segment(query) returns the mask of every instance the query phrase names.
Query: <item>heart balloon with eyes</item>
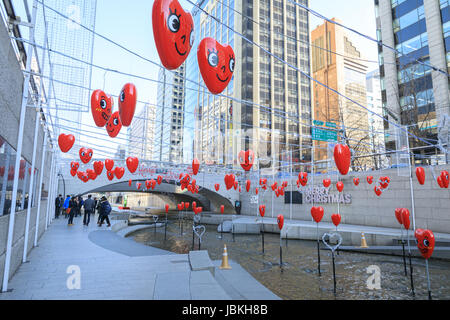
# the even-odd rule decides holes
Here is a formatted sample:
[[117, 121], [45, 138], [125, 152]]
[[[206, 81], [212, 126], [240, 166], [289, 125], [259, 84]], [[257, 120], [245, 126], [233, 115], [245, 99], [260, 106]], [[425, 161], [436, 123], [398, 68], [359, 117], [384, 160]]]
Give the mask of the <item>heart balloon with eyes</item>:
[[440, 176], [442, 181], [443, 188], [444, 188], [448, 189], [450, 184], [450, 179], [449, 172], [447, 171], [442, 171]]
[[373, 178], [374, 180], [373, 176], [367, 176], [367, 180], [368, 184], [372, 184], [373, 182]]
[[228, 45], [223, 46], [218, 42], [215, 39], [207, 37], [201, 41], [198, 47], [197, 55], [200, 72], [205, 83], [211, 93], [216, 95], [222, 93], [228, 85], [231, 80], [232, 79], [235, 65], [235, 56], [232, 47]]
[[241, 167], [246, 171], [250, 171], [254, 163], [254, 154], [252, 150], [249, 150], [245, 151], [241, 151], [239, 154], [239, 159]]
[[110, 118], [112, 113], [112, 109], [113, 101], [111, 97], [106, 94], [101, 90], [95, 90], [91, 96], [91, 110], [93, 117], [95, 123], [97, 127], [104, 127]]
[[124, 85], [119, 96], [119, 113], [121, 121], [123, 126], [128, 127], [132, 122], [135, 112], [137, 100], [137, 91], [135, 85], [131, 83], [128, 83]]
[[[70, 169], [70, 175], [71, 173], [72, 177], [76, 177], [74, 176], [77, 175], [77, 171], [72, 169], [71, 171]], [[4, 176], [2, 175], [0, 174], [0, 176]]]
[[95, 180], [97, 177], [97, 175], [94, 170], [90, 169], [87, 169], [86, 172], [88, 176], [89, 179], [91, 180]]
[[145, 186], [147, 190], [151, 189], [152, 183], [150, 180], [146, 180], [145, 182]]
[[82, 162], [85, 164], [89, 163], [92, 158], [93, 154], [93, 150], [89, 148], [81, 148], [79, 151], [79, 155]]
[[85, 183], [87, 183], [89, 180], [90, 179], [87, 173], [84, 172], [81, 177], [81, 180]]
[[306, 186], [308, 181], [308, 174], [305, 172], [300, 172], [298, 177], [299, 179], [299, 181], [302, 186]]
[[115, 138], [120, 132], [122, 128], [122, 124], [118, 110], [111, 115], [111, 116], [106, 125], [106, 130], [108, 134], [111, 138]]
[[437, 182], [440, 187], [440, 188], [444, 188], [444, 185], [442, 180], [442, 176], [440, 174], [437, 178]]
[[128, 157], [126, 160], [126, 165], [130, 173], [135, 173], [138, 167], [139, 163], [139, 159], [136, 157]]
[[387, 189], [389, 186], [390, 182], [390, 178], [388, 177], [380, 177], [379, 184], [380, 182], [380, 187], [383, 189]]
[[112, 181], [114, 178], [114, 171], [109, 171], [108, 169], [107, 173], [107, 177], [109, 181]]
[[417, 168], [416, 169], [416, 176], [420, 185], [424, 185], [425, 184], [425, 180], [426, 176], [425, 175], [425, 171], [423, 167], [419, 167]]
[[331, 180], [329, 179], [324, 179], [323, 182], [324, 187], [327, 188], [331, 185]]
[[348, 174], [351, 162], [351, 154], [350, 149], [348, 145], [337, 144], [334, 149], [334, 159], [337, 167], [339, 171], [342, 175], [346, 175]]
[[379, 197], [382, 195], [382, 191], [381, 187], [377, 186], [375, 186], [374, 189], [375, 194]]
[[324, 215], [324, 211], [323, 207], [312, 207], [311, 210], [311, 214], [313, 218], [316, 223], [320, 223]]
[[425, 259], [429, 259], [432, 255], [435, 247], [435, 238], [433, 232], [430, 230], [417, 229], [415, 232], [415, 236], [417, 240], [417, 245], [420, 252]]
[[124, 176], [125, 170], [123, 167], [117, 167], [114, 169], [114, 173], [117, 178], [117, 179], [121, 179]]
[[354, 178], [353, 181], [354, 185], [357, 186], [359, 185], [360, 181], [360, 179], [358, 178]]
[[67, 153], [73, 146], [75, 142], [75, 138], [72, 134], [68, 134], [68, 135], [61, 133], [58, 138], [58, 142], [60, 149], [63, 153]]
[[74, 162], [74, 161], [70, 163], [71, 170], [72, 170], [76, 172], [78, 171], [79, 167], [80, 166], [78, 162]]
[[164, 67], [169, 70], [174, 70], [181, 66], [188, 56], [194, 43], [194, 22], [191, 14], [185, 11], [177, 0], [155, 0], [153, 4], [152, 13], [152, 18], [153, 32], [156, 46], [159, 56]]

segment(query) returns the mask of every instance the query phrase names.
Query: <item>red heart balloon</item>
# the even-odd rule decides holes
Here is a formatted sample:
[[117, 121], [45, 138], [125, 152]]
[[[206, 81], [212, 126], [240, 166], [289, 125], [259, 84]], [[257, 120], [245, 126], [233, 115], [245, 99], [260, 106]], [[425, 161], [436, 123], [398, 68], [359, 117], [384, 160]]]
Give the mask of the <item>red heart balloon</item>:
[[93, 155], [93, 151], [92, 149], [82, 148], [79, 151], [79, 155], [82, 162], [85, 164], [89, 163]]
[[132, 182], [131, 178], [128, 183], [131, 188]]
[[444, 185], [442, 180], [442, 176], [440, 174], [437, 178], [437, 182], [440, 187], [440, 188], [444, 188]]
[[119, 113], [118, 111], [113, 113], [108, 121], [106, 126], [106, 130], [108, 134], [111, 138], [115, 138], [120, 133], [122, 126], [122, 124]]
[[404, 208], [399, 208], [395, 209], [395, 216], [400, 225], [403, 225], [402, 214], [402, 209]]
[[102, 161], [95, 161], [93, 165], [94, 169], [96, 174], [99, 175], [103, 172], [104, 165]]
[[254, 163], [254, 154], [252, 150], [248, 150], [246, 151], [241, 151], [238, 155], [241, 167], [246, 171], [250, 171]]
[[333, 214], [331, 217], [333, 223], [337, 228], [340, 223], [341, 221], [341, 215], [339, 214]]
[[166, 203], [165, 208], [166, 213], [170, 212], [169, 211], [169, 207], [170, 207], [168, 203], [167, 205]]
[[114, 173], [113, 171], [109, 171], [108, 169], [107, 174], [107, 176], [108, 180], [112, 181], [114, 178]]
[[107, 171], [112, 171], [112, 170], [114, 166], [114, 160], [110, 159], [106, 159], [105, 162], [105, 167]]
[[232, 189], [235, 183], [235, 176], [232, 174], [227, 174], [224, 179], [225, 185], [226, 185], [226, 189], [228, 190]]
[[114, 171], [114, 173], [117, 178], [117, 179], [121, 179], [123, 176], [125, 172], [125, 169], [122, 167], [116, 167]]
[[284, 225], [284, 216], [280, 214], [281, 215], [278, 215], [277, 219], [277, 223], [280, 230], [282, 230]]
[[228, 45], [223, 46], [218, 42], [215, 39], [207, 37], [201, 41], [198, 47], [197, 55], [200, 72], [205, 83], [211, 93], [216, 95], [222, 93], [229, 83], [233, 76], [235, 61], [235, 56], [232, 47]]
[[311, 214], [313, 218], [316, 223], [320, 223], [324, 215], [324, 211], [323, 207], [312, 207], [311, 212]]
[[58, 138], [58, 142], [60, 149], [63, 153], [67, 153], [73, 146], [75, 142], [75, 137], [71, 134], [65, 135], [67, 134], [60, 134]]
[[180, 204], [182, 209], [184, 210], [185, 206], [184, 202], [180, 202], [182, 203]]
[[238, 181], [235, 181], [234, 185], [234, 189], [237, 190], [239, 185]]
[[250, 192], [251, 186], [251, 182], [252, 181], [248, 180], [246, 182], [246, 191], [249, 192]]
[[192, 207], [193, 209], [197, 207], [197, 204], [194, 200], [192, 203]]
[[152, 184], [150, 180], [146, 180], [145, 182], [145, 186], [148, 191], [151, 187], [152, 185]]
[[[70, 170], [70, 173], [74, 178], [76, 174], [77, 176], [77, 171], [75, 170]], [[1, 176], [3, 177], [4, 173], [3, 171], [3, 174], [0, 175]], [[4, 172], [4, 167], [3, 170]]]
[[70, 166], [73, 171], [77, 172], [77, 171], [79, 168], [79, 163], [77, 162], [71, 162]]
[[177, 207], [178, 211], [182, 211], [183, 209], [182, 205], [180, 204], [178, 204]]
[[331, 185], [331, 180], [329, 179], [324, 179], [323, 182], [324, 187], [327, 188]]
[[300, 183], [303, 187], [307, 185], [308, 179], [308, 174], [305, 172], [300, 172], [298, 178]]
[[142, 183], [137, 183], [136, 186], [137, 190], [140, 190], [142, 186]]
[[94, 170], [90, 169], [87, 169], [86, 172], [88, 176], [89, 179], [91, 180], [95, 180], [97, 177], [97, 175]]
[[402, 223], [405, 228], [405, 230], [409, 230], [410, 226], [410, 213], [408, 209], [402, 207], [401, 212]]
[[104, 127], [110, 118], [112, 113], [112, 107], [113, 101], [111, 97], [107, 95], [101, 90], [95, 90], [91, 96], [91, 110], [95, 124], [99, 127]]
[[266, 206], [264, 205], [260, 205], [259, 210], [261, 217], [264, 217], [266, 209]]
[[442, 171], [440, 176], [441, 176], [443, 188], [444, 188], [448, 189], [450, 184], [450, 179], [449, 172], [447, 171]]
[[192, 165], [193, 175], [197, 175], [199, 170], [200, 164], [198, 160], [199, 159], [194, 158], [192, 162]]
[[390, 183], [390, 178], [388, 177], [381, 177], [379, 181], [381, 189], [387, 189]]
[[382, 193], [382, 189], [378, 186], [375, 186], [374, 189], [375, 194], [379, 197], [380, 197]]
[[78, 178], [81, 180], [84, 173], [85, 172], [79, 171], [76, 172]]
[[259, 189], [257, 188], [255, 188], [255, 194], [258, 195], [259, 191]]
[[218, 191], [219, 191], [220, 188], [220, 184], [215, 184], [215, 190]]
[[189, 202], [185, 202], [185, 208], [188, 209], [190, 205], [190, 203]]
[[225, 207], [223, 206], [225, 205], [221, 205], [220, 210], [221, 210], [221, 214], [224, 214]]
[[158, 175], [157, 180], [157, 184], [160, 185], [161, 185], [163, 179], [162, 176]]
[[281, 196], [284, 196], [285, 194], [284, 188], [282, 187], [281, 186], [278, 190], [278, 194]]
[[430, 230], [417, 229], [415, 232], [415, 236], [417, 240], [417, 244], [418, 248], [422, 255], [425, 259], [429, 259], [431, 257], [434, 250], [435, 244], [435, 238], [433, 232]]
[[135, 173], [138, 167], [139, 163], [139, 159], [136, 157], [128, 157], [126, 160], [126, 165], [130, 173]]
[[372, 184], [373, 182], [373, 176], [368, 176], [367, 179], [368, 184]]
[[192, 183], [192, 187], [195, 188], [196, 186], [196, 181], [197, 180], [193, 179], [191, 185]]
[[89, 181], [89, 177], [87, 173], [83, 173], [81, 180], [85, 183], [87, 183]]
[[198, 214], [202, 212], [203, 210], [203, 208], [201, 207], [196, 207], [194, 210], [195, 214]]
[[344, 188], [344, 183], [340, 181], [338, 183], [337, 181], [336, 187], [339, 192], [342, 192]]
[[153, 191], [155, 188], [157, 183], [156, 180], [152, 179], [151, 182], [151, 187]]
[[423, 167], [420, 167], [416, 168], [416, 176], [418, 180], [420, 185], [424, 185], [425, 184], [425, 180], [426, 176], [425, 175], [425, 171]]
[[278, 185], [277, 182], [274, 182], [271, 187], [273, 191], [277, 190]]
[[128, 127], [131, 123], [133, 119], [135, 112], [137, 100], [137, 91], [135, 85], [131, 83], [127, 83], [123, 87], [119, 97], [119, 115], [123, 126]]
[[360, 179], [358, 178], [354, 178], [353, 181], [355, 186], [358, 186], [360, 182]]
[[334, 159], [337, 167], [339, 171], [342, 175], [346, 175], [348, 174], [351, 162], [351, 153], [349, 148], [348, 145], [337, 144], [334, 149]]
[[166, 69], [171, 70], [177, 69], [187, 59], [194, 42], [194, 23], [191, 14], [185, 11], [177, 0], [155, 0], [153, 5], [152, 14], [152, 20], [154, 37], [157, 50], [162, 63]]

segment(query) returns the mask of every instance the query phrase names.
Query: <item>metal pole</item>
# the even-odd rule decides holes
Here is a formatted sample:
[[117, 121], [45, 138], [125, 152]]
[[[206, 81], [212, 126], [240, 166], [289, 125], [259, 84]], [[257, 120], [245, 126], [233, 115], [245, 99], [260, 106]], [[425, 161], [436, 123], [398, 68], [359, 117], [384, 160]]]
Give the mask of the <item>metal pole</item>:
[[43, 181], [43, 177], [44, 165], [47, 149], [47, 133], [44, 129], [44, 141], [42, 151], [41, 165], [40, 174], [40, 179], [38, 197], [37, 213], [36, 218], [35, 235], [34, 244], [35, 248], [37, 245], [39, 226], [40, 211], [41, 205], [42, 187]]
[[411, 157], [409, 141], [409, 134], [408, 127], [404, 127], [407, 131], [407, 139], [406, 137], [407, 143], [408, 154], [409, 164], [409, 168], [410, 172], [409, 177], [410, 183], [411, 201], [412, 211], [413, 223], [413, 227], [414, 231], [416, 230], [415, 211], [414, 191], [413, 186], [413, 181], [412, 174], [413, 176], [412, 170]]
[[428, 259], [426, 259], [426, 266], [427, 280], [427, 284], [429, 300], [432, 300], [431, 289], [430, 278], [429, 274], [429, 270]]
[[290, 220], [292, 220], [292, 201], [293, 195], [292, 178], [292, 149], [290, 152], [290, 169], [289, 184], [291, 188], [290, 197]]
[[34, 170], [36, 163], [35, 158], [36, 160], [36, 151], [37, 147], [38, 133], [40, 117], [40, 112], [36, 113], [35, 127], [32, 158], [31, 170], [31, 174], [29, 186], [29, 193], [27, 211], [26, 220], [25, 233], [24, 244], [23, 257], [22, 261], [24, 264], [27, 260], [28, 243], [29, 233], [29, 228], [31, 212], [31, 199], [33, 198], [33, 194], [34, 188], [33, 189], [34, 181]]
[[5, 143], [5, 151], [6, 155], [5, 164], [5, 171], [2, 182], [2, 187], [0, 205], [0, 215], [1, 217], [4, 213], [5, 202], [7, 189], [9, 170], [11, 154], [11, 148], [8, 143]]
[[47, 203], [45, 223], [45, 230], [49, 229], [48, 228], [49, 222], [49, 211], [52, 206], [53, 200], [53, 183], [54, 161], [54, 154], [52, 151], [52, 157], [50, 175], [49, 188], [48, 190]]
[[[21, 107], [19, 125], [17, 147], [15, 163], [15, 169], [13, 187], [11, 203], [11, 207], [6, 248], [5, 263], [3, 278], [2, 292], [8, 292], [8, 286], [12, 249], [12, 245], [16, 210], [15, 205], [17, 197], [19, 172], [20, 170], [20, 162], [22, 155], [22, 149], [25, 121], [25, 116], [28, 102], [31, 65], [33, 54], [33, 45], [29, 44], [28, 47], [27, 54], [26, 71], [23, 88], [22, 103]], [[30, 30], [30, 42], [34, 44], [34, 27], [36, 19], [37, 9], [37, 0], [33, 0], [33, 9]]]

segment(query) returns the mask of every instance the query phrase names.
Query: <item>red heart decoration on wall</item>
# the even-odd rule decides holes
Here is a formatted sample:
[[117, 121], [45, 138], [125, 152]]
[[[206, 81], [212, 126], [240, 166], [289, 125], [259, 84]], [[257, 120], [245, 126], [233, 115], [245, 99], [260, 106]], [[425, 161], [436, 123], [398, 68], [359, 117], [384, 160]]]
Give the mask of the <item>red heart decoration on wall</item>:
[[177, 0], [155, 0], [152, 9], [152, 19], [154, 39], [159, 56], [164, 67], [169, 70], [174, 70], [181, 66], [187, 58], [194, 43], [194, 24], [192, 15], [184, 10]]
[[360, 181], [360, 179], [358, 178], [354, 178], [353, 181], [354, 185], [357, 186], [359, 185]]
[[339, 214], [333, 214], [331, 217], [333, 223], [337, 228], [340, 223], [341, 221], [341, 215]]
[[375, 186], [374, 189], [375, 194], [379, 197], [382, 195], [382, 190], [379, 186]]
[[58, 142], [60, 149], [63, 153], [67, 153], [73, 146], [75, 142], [75, 137], [71, 134], [65, 135], [67, 134], [60, 134], [58, 138]]
[[105, 167], [107, 171], [112, 171], [112, 170], [114, 166], [114, 160], [110, 159], [106, 159], [105, 162]]
[[238, 155], [241, 167], [246, 171], [250, 171], [254, 163], [254, 154], [252, 150], [248, 150], [246, 151], [241, 151]]
[[405, 230], [409, 230], [410, 226], [410, 213], [408, 209], [402, 207], [401, 212], [402, 223], [405, 228]]
[[223, 206], [225, 205], [221, 205], [220, 210], [222, 215], [223, 214], [224, 214], [225, 207]]
[[246, 191], [249, 192], [250, 192], [251, 186], [251, 182], [252, 181], [248, 180], [246, 182]]
[[126, 165], [130, 173], [135, 173], [139, 165], [139, 159], [136, 157], [128, 157], [126, 160]]
[[117, 179], [121, 179], [123, 176], [125, 172], [125, 169], [122, 167], [116, 167], [114, 171], [114, 173], [117, 178]]
[[128, 83], [124, 85], [119, 96], [119, 115], [123, 126], [128, 127], [132, 122], [135, 112], [137, 100], [137, 91], [135, 85], [131, 83]]
[[112, 113], [112, 109], [113, 101], [111, 97], [106, 94], [101, 90], [95, 90], [91, 96], [91, 110], [93, 117], [95, 123], [97, 127], [104, 127], [110, 118]]
[[300, 183], [303, 187], [307, 185], [308, 179], [308, 174], [305, 172], [300, 172], [298, 178]]
[[211, 93], [216, 95], [222, 93], [228, 85], [233, 76], [235, 61], [235, 56], [232, 47], [228, 45], [223, 46], [213, 38], [207, 37], [201, 41], [198, 47], [197, 55], [200, 72], [205, 83]]
[[351, 153], [348, 145], [337, 144], [334, 149], [334, 159], [337, 167], [339, 171], [342, 175], [346, 175], [348, 174], [351, 162]]
[[426, 176], [425, 175], [425, 171], [423, 167], [419, 167], [417, 168], [416, 169], [416, 176], [420, 185], [424, 185], [425, 184], [425, 180]]
[[118, 111], [112, 114], [106, 125], [106, 130], [108, 134], [111, 138], [115, 138], [120, 132], [122, 128], [122, 124], [119, 113]]
[[282, 230], [284, 225], [284, 216], [280, 214], [281, 215], [278, 215], [277, 219], [277, 223], [280, 230]]
[[215, 190], [218, 192], [220, 188], [220, 184], [215, 184]]
[[192, 165], [193, 175], [197, 175], [199, 171], [200, 164], [198, 160], [199, 159], [194, 158], [192, 162]]
[[79, 155], [82, 162], [85, 164], [89, 163], [93, 155], [93, 150], [91, 149], [85, 148], [81, 148], [79, 151]]
[[415, 232], [415, 236], [417, 240], [417, 244], [418, 248], [422, 255], [425, 259], [429, 259], [432, 255], [435, 247], [435, 238], [433, 232], [430, 230], [417, 229]]
[[79, 168], [79, 163], [77, 162], [71, 162], [70, 166], [73, 171], [77, 172], [77, 171]]
[[403, 225], [402, 214], [402, 209], [404, 208], [399, 208], [395, 209], [395, 216], [400, 225]]
[[329, 179], [324, 179], [323, 182], [324, 187], [327, 188], [331, 185], [331, 180]]
[[112, 171], [107, 171], [107, 176], [108, 180], [112, 181], [114, 178], [114, 172]]
[[103, 171], [104, 165], [102, 161], [95, 161], [93, 164], [94, 170], [97, 175], [100, 175]]
[[449, 172], [447, 171], [442, 171], [440, 176], [441, 176], [442, 183], [443, 187], [444, 188], [448, 189], [450, 184], [450, 179]]
[[261, 217], [264, 217], [266, 209], [266, 206], [264, 205], [260, 205], [259, 210]]
[[373, 176], [368, 176], [367, 179], [368, 184], [372, 184], [373, 182]]
[[225, 185], [226, 185], [226, 189], [228, 190], [232, 189], [235, 183], [235, 176], [232, 174], [227, 174], [224, 179]]
[[337, 181], [336, 187], [339, 192], [342, 192], [344, 188], [344, 183], [340, 181], [338, 183]]
[[311, 214], [313, 218], [316, 223], [320, 223], [324, 215], [324, 211], [323, 207], [312, 207], [311, 210]]

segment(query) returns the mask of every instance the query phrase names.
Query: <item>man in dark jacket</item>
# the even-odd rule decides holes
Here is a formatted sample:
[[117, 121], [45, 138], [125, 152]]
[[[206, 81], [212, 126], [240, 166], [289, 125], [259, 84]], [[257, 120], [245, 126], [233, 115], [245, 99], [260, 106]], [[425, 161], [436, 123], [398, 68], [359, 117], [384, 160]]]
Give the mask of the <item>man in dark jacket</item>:
[[88, 195], [88, 199], [86, 201], [85, 200], [83, 205], [84, 207], [84, 214], [83, 225], [84, 225], [88, 226], [90, 221], [90, 214], [93, 213], [94, 213], [95, 207], [95, 202], [91, 197], [91, 195]]
[[73, 220], [75, 213], [75, 212], [78, 208], [78, 205], [76, 201], [75, 197], [71, 197], [69, 201], [69, 209], [70, 209], [68, 222], [68, 226], [73, 226]]
[[55, 200], [55, 218], [58, 219], [61, 212], [63, 206], [64, 200], [61, 194], [59, 194], [59, 195]]
[[105, 220], [106, 220], [108, 228], [109, 227], [111, 226], [110, 221], [108, 216], [112, 210], [110, 205], [106, 197], [104, 196], [101, 198], [99, 211], [100, 217], [100, 221], [98, 225], [100, 228]]

